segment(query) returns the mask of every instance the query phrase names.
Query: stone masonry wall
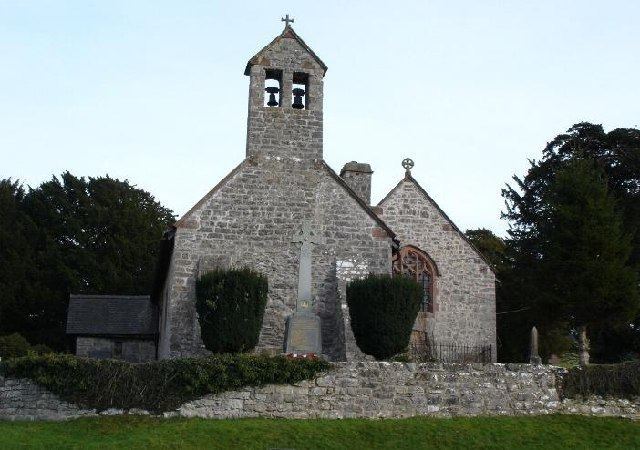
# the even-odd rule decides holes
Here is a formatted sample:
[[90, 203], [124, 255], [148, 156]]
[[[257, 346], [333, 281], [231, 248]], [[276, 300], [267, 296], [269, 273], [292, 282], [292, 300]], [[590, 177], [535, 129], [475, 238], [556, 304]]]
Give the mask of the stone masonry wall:
[[402, 246], [412, 244], [427, 252], [436, 263], [441, 275], [435, 279], [434, 318], [426, 319], [431, 322], [425, 331], [432, 333], [436, 343], [454, 343], [472, 345], [492, 345], [494, 361], [496, 353], [495, 277], [487, 264], [451, 224], [435, 204], [411, 178], [405, 178], [379, 205], [382, 209], [381, 217], [396, 232]]
[[[260, 52], [259, 56], [250, 70], [250, 80], [246, 156], [294, 157], [309, 161], [323, 159], [323, 82], [324, 70], [295, 38], [281, 36]], [[280, 107], [264, 107], [266, 69], [282, 71], [281, 96]], [[307, 97], [307, 106], [304, 110], [292, 109], [292, 86], [294, 72], [304, 73], [308, 75]]]
[[314, 246], [312, 255], [313, 279], [312, 293], [317, 297], [316, 309], [322, 324], [323, 352], [333, 360], [345, 360], [344, 328], [336, 274], [336, 261], [355, 259], [366, 264], [367, 270], [374, 273], [391, 273], [391, 239], [344, 188], [336, 182], [322, 161], [310, 167], [306, 162], [291, 159], [255, 157], [244, 161], [238, 170], [217, 190], [209, 194], [180, 224], [176, 232], [172, 264], [168, 281], [168, 301], [161, 320], [168, 325], [161, 333], [160, 357], [177, 357], [205, 353], [200, 337], [200, 331], [195, 309], [195, 281], [198, 274], [215, 267], [250, 267], [265, 274], [269, 283], [269, 297], [258, 348], [280, 354], [283, 349], [286, 319], [294, 310], [297, 298], [299, 243], [292, 242], [306, 220], [310, 221], [322, 243]]
[[122, 346], [120, 359], [130, 362], [142, 362], [156, 360], [156, 349], [154, 340], [150, 339], [120, 339], [78, 336], [76, 340], [76, 356], [87, 357], [102, 359], [107, 358], [113, 358], [117, 356], [114, 347], [116, 342], [120, 342]]
[[[175, 411], [164, 413], [166, 417], [180, 416], [185, 417], [228, 418], [251, 417], [306, 418], [397, 418], [417, 416], [527, 415], [557, 413], [626, 417], [640, 419], [640, 400], [606, 399], [595, 397], [587, 399], [559, 399], [555, 383], [563, 370], [549, 366], [491, 364], [487, 365], [433, 364], [412, 364], [372, 362], [338, 363], [335, 369], [312, 380], [300, 382], [295, 385], [268, 385], [261, 387], [247, 387], [240, 390], [207, 396], [184, 404]], [[7, 379], [0, 377], [0, 420], [58, 420], [99, 414], [94, 410], [81, 409], [61, 400], [56, 396], [27, 380]], [[125, 411], [113, 409], [99, 413], [110, 415], [129, 413], [149, 414], [139, 410]]]

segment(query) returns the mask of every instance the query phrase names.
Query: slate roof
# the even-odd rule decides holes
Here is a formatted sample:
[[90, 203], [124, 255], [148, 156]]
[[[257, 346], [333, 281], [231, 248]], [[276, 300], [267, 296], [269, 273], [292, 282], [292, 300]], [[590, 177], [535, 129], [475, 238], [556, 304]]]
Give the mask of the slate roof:
[[158, 307], [152, 303], [149, 296], [95, 295], [72, 295], [70, 297], [67, 318], [67, 334], [74, 335], [155, 335], [158, 331]]

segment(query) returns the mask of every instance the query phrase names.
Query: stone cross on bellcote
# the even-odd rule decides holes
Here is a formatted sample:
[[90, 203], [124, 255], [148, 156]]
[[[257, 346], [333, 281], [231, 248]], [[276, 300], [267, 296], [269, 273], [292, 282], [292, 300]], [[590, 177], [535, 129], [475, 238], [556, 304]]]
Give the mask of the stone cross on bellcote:
[[298, 234], [292, 241], [294, 243], [301, 243], [299, 266], [299, 272], [298, 295], [296, 307], [297, 310], [310, 310], [312, 306], [312, 297], [311, 293], [312, 279], [312, 246], [320, 244], [321, 242], [312, 229], [310, 221], [304, 221], [302, 230]]
[[289, 18], [289, 14], [286, 14], [286, 16], [282, 18], [281, 19], [282, 22], [285, 22], [285, 27], [288, 27], [289, 25], [289, 23], [294, 23], [294, 19], [293, 18]]

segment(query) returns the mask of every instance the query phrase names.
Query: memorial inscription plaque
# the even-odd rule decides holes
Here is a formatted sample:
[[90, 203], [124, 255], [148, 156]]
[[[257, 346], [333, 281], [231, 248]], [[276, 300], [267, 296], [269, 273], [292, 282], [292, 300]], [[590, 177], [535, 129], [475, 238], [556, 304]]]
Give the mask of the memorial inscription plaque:
[[307, 314], [296, 312], [289, 318], [286, 351], [287, 353], [304, 354], [312, 353], [319, 354], [321, 350], [320, 318], [314, 314]]

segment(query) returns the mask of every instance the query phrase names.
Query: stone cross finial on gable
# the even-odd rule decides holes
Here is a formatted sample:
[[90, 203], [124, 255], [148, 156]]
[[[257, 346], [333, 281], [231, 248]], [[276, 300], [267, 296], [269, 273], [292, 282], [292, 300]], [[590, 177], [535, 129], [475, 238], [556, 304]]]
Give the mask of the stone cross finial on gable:
[[289, 14], [286, 14], [286, 16], [282, 18], [281, 19], [282, 22], [285, 22], [285, 27], [288, 27], [289, 25], [289, 23], [294, 23], [294, 19], [293, 18], [289, 18]]
[[410, 176], [411, 172], [411, 170], [414, 166], [414, 162], [413, 160], [409, 158], [405, 158], [402, 162], [402, 167], [405, 168], [405, 176]]

